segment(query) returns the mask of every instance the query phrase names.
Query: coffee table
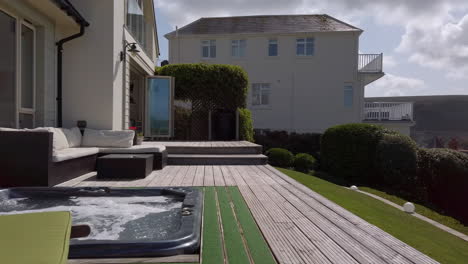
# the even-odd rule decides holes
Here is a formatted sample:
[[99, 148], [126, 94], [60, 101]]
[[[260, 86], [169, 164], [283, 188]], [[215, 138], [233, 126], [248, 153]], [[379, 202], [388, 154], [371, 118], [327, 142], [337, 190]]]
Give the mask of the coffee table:
[[102, 156], [97, 159], [97, 178], [100, 179], [107, 178], [105, 179], [124, 178], [132, 179], [139, 178], [144, 178], [152, 172], [153, 168], [153, 154], [110, 154]]

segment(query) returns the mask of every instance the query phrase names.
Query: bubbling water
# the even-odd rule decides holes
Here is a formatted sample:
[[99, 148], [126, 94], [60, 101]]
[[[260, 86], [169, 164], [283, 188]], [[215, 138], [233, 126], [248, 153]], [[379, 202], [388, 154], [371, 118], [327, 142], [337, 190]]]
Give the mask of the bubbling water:
[[168, 236], [172, 232], [176, 231], [178, 227], [177, 217], [180, 216], [180, 209], [183, 203], [169, 196], [137, 196], [133, 197], [70, 197], [67, 199], [40, 199], [16, 198], [0, 201], [0, 215], [5, 214], [12, 214], [29, 213], [51, 211], [71, 211], [74, 225], [83, 224], [89, 225], [91, 229], [91, 234], [87, 237], [79, 239], [88, 240], [140, 240], [160, 238]]

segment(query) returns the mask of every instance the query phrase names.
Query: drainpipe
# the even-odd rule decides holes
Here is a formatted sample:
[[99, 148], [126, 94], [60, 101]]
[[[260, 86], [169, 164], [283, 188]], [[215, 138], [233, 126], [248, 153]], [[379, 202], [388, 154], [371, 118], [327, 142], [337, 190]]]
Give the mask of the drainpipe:
[[57, 47], [57, 99], [56, 97], [57, 103], [57, 125], [58, 127], [62, 127], [62, 66], [63, 48], [63, 44], [67, 42], [80, 37], [84, 35], [85, 31], [85, 27], [89, 25], [89, 24], [80, 23], [80, 32], [60, 40], [56, 43]]

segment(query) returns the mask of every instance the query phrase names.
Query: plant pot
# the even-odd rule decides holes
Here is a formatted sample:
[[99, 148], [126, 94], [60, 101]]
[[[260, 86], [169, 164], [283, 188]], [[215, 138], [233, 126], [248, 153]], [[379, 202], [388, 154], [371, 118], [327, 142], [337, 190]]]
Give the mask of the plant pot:
[[135, 145], [141, 145], [144, 139], [144, 137], [136, 137]]

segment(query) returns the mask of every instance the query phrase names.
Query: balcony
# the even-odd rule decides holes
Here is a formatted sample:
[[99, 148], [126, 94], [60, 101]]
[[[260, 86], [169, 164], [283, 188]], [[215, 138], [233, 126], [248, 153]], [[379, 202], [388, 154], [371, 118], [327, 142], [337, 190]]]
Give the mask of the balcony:
[[379, 54], [359, 54], [358, 65], [358, 71], [364, 84], [367, 85], [379, 79], [384, 76], [383, 69], [383, 53]]
[[413, 122], [413, 102], [365, 102], [364, 107], [364, 121], [402, 121]]

